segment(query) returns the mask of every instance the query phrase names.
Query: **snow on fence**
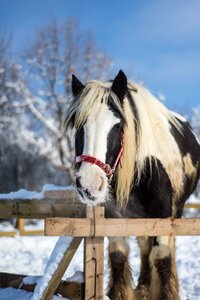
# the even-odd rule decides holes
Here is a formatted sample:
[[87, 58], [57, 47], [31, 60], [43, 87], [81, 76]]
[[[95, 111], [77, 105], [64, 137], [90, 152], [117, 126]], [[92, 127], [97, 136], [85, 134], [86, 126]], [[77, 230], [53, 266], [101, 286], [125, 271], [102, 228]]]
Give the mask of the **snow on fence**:
[[[41, 218], [45, 219], [45, 234], [49, 236], [71, 236], [70, 243], [68, 239], [68, 246], [64, 237], [59, 239], [55, 247], [48, 264], [44, 276], [39, 279], [34, 287], [34, 293], [31, 299], [44, 300], [50, 300], [53, 294], [59, 291], [63, 295], [76, 294], [76, 298], [72, 297], [74, 299], [103, 299], [104, 249], [104, 236], [128, 236], [133, 235], [137, 236], [182, 235], [200, 235], [200, 219], [112, 219], [104, 218], [104, 207], [86, 207], [77, 201], [73, 189], [59, 190], [53, 190], [45, 191], [40, 199], [12, 199], [5, 198], [0, 200], [0, 218], [16, 217], [25, 218]], [[67, 285], [63, 287], [62, 278], [78, 247], [83, 237], [84, 241], [84, 285], [79, 283], [72, 285]], [[6, 278], [2, 274], [2, 280]], [[58, 289], [59, 285], [63, 289]], [[27, 285], [24, 285], [25, 290]]]

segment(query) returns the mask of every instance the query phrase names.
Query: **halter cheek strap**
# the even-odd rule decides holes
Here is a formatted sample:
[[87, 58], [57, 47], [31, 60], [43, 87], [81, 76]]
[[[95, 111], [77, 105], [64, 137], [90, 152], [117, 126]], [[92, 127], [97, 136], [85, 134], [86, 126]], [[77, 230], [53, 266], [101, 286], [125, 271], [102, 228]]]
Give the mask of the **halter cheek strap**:
[[107, 177], [110, 183], [112, 179], [112, 178], [118, 164], [121, 160], [122, 154], [124, 150], [124, 133], [122, 133], [121, 136], [121, 147], [119, 151], [115, 161], [112, 167], [108, 164], [103, 163], [102, 161], [92, 156], [85, 155], [81, 155], [76, 157], [76, 163], [85, 162], [97, 165], [100, 168], [105, 172]]

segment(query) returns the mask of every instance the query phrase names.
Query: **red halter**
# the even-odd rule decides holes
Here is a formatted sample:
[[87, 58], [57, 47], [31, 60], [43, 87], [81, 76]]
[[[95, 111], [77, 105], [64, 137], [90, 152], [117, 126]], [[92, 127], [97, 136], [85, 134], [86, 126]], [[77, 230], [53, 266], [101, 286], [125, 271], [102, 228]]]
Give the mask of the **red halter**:
[[108, 164], [103, 163], [102, 161], [94, 157], [86, 155], [81, 155], [76, 157], [76, 163], [85, 162], [86, 162], [97, 165], [99, 167], [105, 172], [107, 177], [108, 177], [109, 182], [111, 182], [113, 175], [120, 160], [121, 163], [121, 157], [124, 150], [124, 133], [122, 133], [121, 136], [121, 147], [118, 154], [116, 159], [112, 167]]

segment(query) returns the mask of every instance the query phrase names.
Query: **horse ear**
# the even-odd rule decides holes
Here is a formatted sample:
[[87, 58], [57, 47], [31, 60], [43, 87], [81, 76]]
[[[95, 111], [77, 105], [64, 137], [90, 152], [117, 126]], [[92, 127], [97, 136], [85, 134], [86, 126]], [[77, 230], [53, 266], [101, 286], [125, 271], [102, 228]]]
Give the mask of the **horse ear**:
[[83, 85], [75, 75], [72, 75], [72, 92], [75, 97], [79, 94], [81, 93], [85, 86]]
[[122, 101], [123, 101], [125, 95], [127, 91], [127, 78], [123, 71], [121, 69], [118, 74], [115, 78], [114, 80], [111, 88], [113, 92], [117, 95], [121, 102]]

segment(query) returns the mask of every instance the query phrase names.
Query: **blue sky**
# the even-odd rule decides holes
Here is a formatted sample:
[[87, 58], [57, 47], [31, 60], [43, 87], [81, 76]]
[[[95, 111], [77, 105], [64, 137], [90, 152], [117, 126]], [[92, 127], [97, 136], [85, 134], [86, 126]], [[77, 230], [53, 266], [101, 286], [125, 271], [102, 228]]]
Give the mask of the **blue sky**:
[[192, 107], [200, 104], [200, 1], [198, 0], [122, 0], [103, 0], [99, 1], [91, 0], [17, 0], [0, 0], [0, 30], [12, 31], [14, 35], [13, 42], [13, 47], [19, 51], [23, 46], [27, 37], [30, 37], [35, 29], [39, 26], [44, 25], [55, 17], [61, 23], [69, 17], [73, 17], [78, 20], [83, 28], [92, 30], [100, 47], [103, 48], [113, 61], [113, 77], [119, 69], [123, 69], [131, 79], [141, 81], [156, 94], [161, 93], [166, 96], [165, 102], [167, 106], [182, 113], [187, 113], [191, 112]]

